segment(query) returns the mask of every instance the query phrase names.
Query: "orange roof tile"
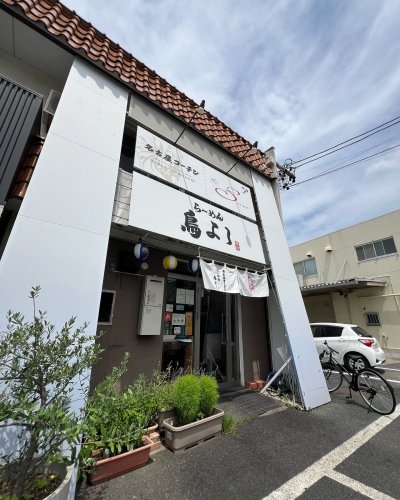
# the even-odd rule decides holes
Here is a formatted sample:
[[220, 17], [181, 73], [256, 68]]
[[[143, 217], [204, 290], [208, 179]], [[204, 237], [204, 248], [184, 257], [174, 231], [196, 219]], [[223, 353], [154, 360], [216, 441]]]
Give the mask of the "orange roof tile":
[[42, 149], [44, 143], [44, 139], [39, 137], [35, 137], [25, 157], [17, 178], [13, 187], [10, 197], [15, 198], [23, 199], [26, 192], [35, 167]]
[[[65, 42], [76, 52], [83, 54], [90, 60], [99, 64], [108, 72], [118, 76], [120, 80], [136, 91], [168, 110], [174, 115], [188, 122], [197, 108], [197, 104], [122, 48], [96, 29], [88, 22], [56, 0], [0, 0], [0, 4], [5, 4], [16, 13], [22, 16], [27, 20], [46, 30], [49, 34]], [[250, 148], [251, 144], [210, 113], [197, 114], [191, 122], [193, 127], [240, 158], [244, 156]], [[247, 154], [244, 161], [271, 179], [276, 177], [272, 169], [266, 165], [265, 157], [261, 151]]]

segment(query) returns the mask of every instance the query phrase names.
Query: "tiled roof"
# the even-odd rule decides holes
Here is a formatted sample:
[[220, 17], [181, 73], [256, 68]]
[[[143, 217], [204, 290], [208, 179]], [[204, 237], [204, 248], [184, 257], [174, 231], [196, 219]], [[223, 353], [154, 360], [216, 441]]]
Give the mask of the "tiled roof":
[[44, 139], [39, 137], [35, 137], [25, 157], [17, 178], [15, 183], [12, 189], [10, 197], [13, 198], [23, 199], [27, 190], [28, 186], [38, 159], [42, 149], [44, 143]]
[[[176, 116], [188, 122], [197, 108], [197, 104], [150, 69], [79, 16], [59, 2], [54, 0], [0, 0], [26, 19], [43, 28], [52, 36], [67, 44], [76, 52], [84, 55], [89, 59], [101, 66], [104, 70], [117, 76], [123, 82], [141, 94], [147, 97]], [[201, 115], [197, 113], [192, 123], [195, 128], [237, 156], [242, 157], [250, 149], [251, 144], [211, 114], [207, 112]], [[266, 165], [265, 157], [260, 151], [246, 155], [245, 161], [269, 178], [276, 178], [273, 170]]]

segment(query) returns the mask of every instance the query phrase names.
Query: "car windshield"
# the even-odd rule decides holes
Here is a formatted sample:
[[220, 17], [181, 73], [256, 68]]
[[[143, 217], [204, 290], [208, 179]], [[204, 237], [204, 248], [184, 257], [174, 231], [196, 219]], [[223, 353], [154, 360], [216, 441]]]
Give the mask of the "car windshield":
[[363, 337], [372, 337], [372, 335], [365, 331], [365, 330], [358, 326], [353, 326], [352, 329], [358, 336]]

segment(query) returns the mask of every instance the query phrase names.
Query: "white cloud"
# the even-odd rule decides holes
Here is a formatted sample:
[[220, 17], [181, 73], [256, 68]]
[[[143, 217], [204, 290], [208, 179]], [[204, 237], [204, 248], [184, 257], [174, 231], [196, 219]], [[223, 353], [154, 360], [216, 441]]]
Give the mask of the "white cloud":
[[[252, 142], [257, 139], [262, 149], [274, 145], [280, 162], [289, 157], [295, 160], [316, 152], [358, 134], [400, 114], [400, 80], [398, 30], [400, 3], [396, 0], [339, 0], [333, 1], [305, 0], [301, 1], [247, 0], [193, 0], [189, 2], [174, 0], [144, 0], [99, 2], [95, 0], [64, 0], [68, 5], [182, 91], [198, 102], [205, 98], [207, 108], [221, 120]], [[284, 193], [282, 199], [288, 237], [291, 242], [299, 242], [349, 225], [399, 207], [398, 195], [400, 184], [398, 153], [390, 154], [305, 184]], [[361, 152], [397, 135], [400, 143], [400, 124], [338, 154], [299, 169], [298, 176], [301, 180], [333, 166], [332, 161], [343, 157], [343, 163], [360, 151], [356, 159], [363, 157]], [[364, 154], [377, 152], [379, 147]]]

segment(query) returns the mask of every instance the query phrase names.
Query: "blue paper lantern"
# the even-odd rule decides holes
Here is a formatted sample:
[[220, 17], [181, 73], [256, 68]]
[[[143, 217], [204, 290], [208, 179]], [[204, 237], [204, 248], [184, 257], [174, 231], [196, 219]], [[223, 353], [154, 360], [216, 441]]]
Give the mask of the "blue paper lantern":
[[163, 267], [167, 270], [175, 270], [177, 266], [178, 262], [175, 256], [169, 255], [170, 256], [166, 256], [163, 260]]
[[137, 259], [143, 261], [147, 259], [149, 255], [149, 248], [143, 244], [141, 243], [139, 243], [135, 245], [134, 250], [134, 254]]
[[198, 271], [199, 267], [199, 263], [198, 259], [194, 258], [189, 260], [187, 265], [188, 269], [190, 272], [195, 273]]

